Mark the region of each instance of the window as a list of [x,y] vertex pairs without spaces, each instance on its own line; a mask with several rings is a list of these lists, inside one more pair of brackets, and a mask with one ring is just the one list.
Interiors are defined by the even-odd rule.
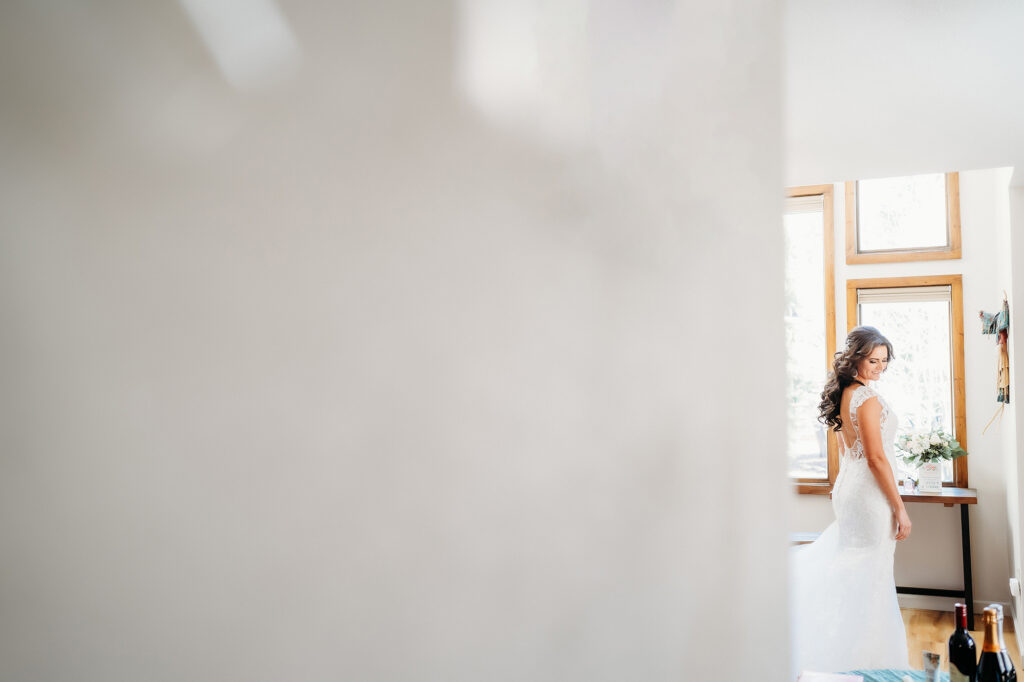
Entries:
[[948,259],[961,258],[961,241],[958,173],[930,174],[846,182],[846,219],[847,263],[852,264]]
[[785,246],[785,324],[787,356],[787,438],[790,472],[801,493],[829,493],[838,471],[838,453],[835,437],[817,419],[820,396],[835,347],[833,189],[831,185],[793,188],[789,190],[783,223]]
[[[900,433],[926,432],[938,427],[954,435],[966,450],[964,375],[962,284],[960,275],[850,280],[847,284],[848,328],[862,324],[876,327],[893,343],[895,358],[880,382],[880,389],[900,416]],[[951,464],[946,464],[943,472],[945,484],[967,488],[967,467],[965,458],[959,458]]]

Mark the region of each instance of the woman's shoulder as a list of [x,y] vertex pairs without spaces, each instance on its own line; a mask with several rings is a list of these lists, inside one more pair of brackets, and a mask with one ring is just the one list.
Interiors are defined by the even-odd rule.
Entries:
[[851,405],[858,407],[872,398],[877,398],[880,404],[883,400],[877,390],[870,386],[861,384],[861,385],[854,384],[849,390],[851,397]]
[[867,392],[871,394],[877,394],[874,388],[866,384],[862,384],[855,381],[848,385],[843,389],[845,393],[852,395],[859,393]]

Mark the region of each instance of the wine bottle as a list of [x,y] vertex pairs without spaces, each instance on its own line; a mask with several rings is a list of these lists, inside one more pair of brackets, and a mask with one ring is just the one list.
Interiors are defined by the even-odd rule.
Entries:
[[1007,668],[999,646],[998,621],[997,610],[990,608],[985,608],[983,617],[984,627],[984,638],[981,656],[977,668],[976,678],[977,682],[1007,682],[1010,672]]
[[1000,654],[1004,661],[1004,666],[1007,670],[1006,682],[1016,682],[1016,674],[1015,669],[1007,651],[1003,635],[1003,608],[1001,604],[991,604],[987,607],[996,610],[997,614],[997,628],[999,640]]
[[976,644],[967,629],[967,609],[965,604],[958,603],[954,605],[955,625],[955,630],[948,642],[948,654],[950,682],[974,682],[977,666]]

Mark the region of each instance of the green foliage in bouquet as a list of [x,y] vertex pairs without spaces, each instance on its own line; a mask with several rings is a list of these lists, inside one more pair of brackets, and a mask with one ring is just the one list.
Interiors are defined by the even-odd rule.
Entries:
[[925,462],[935,462],[951,460],[968,454],[953,437],[940,429],[927,434],[905,434],[898,437],[897,442],[897,448],[904,461],[912,465],[918,465]]

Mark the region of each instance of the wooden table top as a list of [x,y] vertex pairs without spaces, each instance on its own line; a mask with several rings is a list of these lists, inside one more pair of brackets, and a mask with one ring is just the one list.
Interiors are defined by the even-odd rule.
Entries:
[[942,503],[948,506],[955,504],[977,504],[977,493],[976,489],[966,488],[944,487],[940,493],[927,493],[909,492],[903,491],[900,498],[906,503],[911,502]]
[[[940,493],[919,493],[915,491],[907,492],[900,486],[901,498],[904,502],[925,503],[941,503],[948,507],[957,504],[977,504],[977,489],[967,488],[944,487]],[[833,494],[829,493],[830,499]]]

